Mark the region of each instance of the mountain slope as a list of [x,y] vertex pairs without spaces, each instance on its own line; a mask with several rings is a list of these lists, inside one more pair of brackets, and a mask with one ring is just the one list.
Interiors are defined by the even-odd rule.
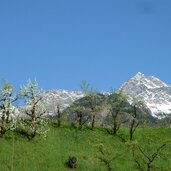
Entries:
[[151,112],[151,115],[158,118],[162,118],[168,115],[169,114],[171,114],[171,86],[168,85],[157,78],[153,76],[146,76],[143,74],[139,72],[137,74],[122,85],[121,88],[125,94],[130,95],[128,96],[134,97],[140,100],[143,100],[145,103],[147,107]]

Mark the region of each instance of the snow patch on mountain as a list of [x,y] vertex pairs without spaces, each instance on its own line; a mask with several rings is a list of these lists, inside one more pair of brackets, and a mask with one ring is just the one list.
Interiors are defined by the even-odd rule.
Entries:
[[[122,85],[120,89],[122,89],[123,93],[128,95],[128,96],[132,98],[134,97],[140,100],[144,101],[145,105],[149,110],[151,113],[152,117],[162,118],[166,116],[171,113],[171,86],[163,82],[157,78],[153,76],[146,76],[140,72],[138,72],[135,76],[131,78],[126,82]],[[69,107],[74,101],[84,97],[84,94],[80,91],[57,90],[56,90],[50,90],[46,92],[46,105],[51,114],[55,113],[55,109],[57,105],[57,104],[61,106],[62,111]],[[110,95],[111,93],[103,91],[99,92],[105,95]]]
[[130,78],[127,82],[122,85],[120,89],[122,89],[123,93],[124,93],[132,97],[134,97],[138,99],[139,100],[143,100],[145,103],[147,107],[151,112],[152,116],[159,118],[161,118],[165,117],[165,115],[171,114],[171,86],[168,85],[157,78],[153,76],[146,76],[140,72],[138,72],[134,77]]
[[81,91],[76,91],[60,90],[50,90],[45,93],[46,104],[45,102],[45,104],[47,108],[50,112],[52,115],[56,109],[55,109],[57,105],[59,105],[61,110],[62,111],[66,109],[66,108],[70,106],[70,104],[74,102],[74,101],[79,99],[85,96],[84,95]]

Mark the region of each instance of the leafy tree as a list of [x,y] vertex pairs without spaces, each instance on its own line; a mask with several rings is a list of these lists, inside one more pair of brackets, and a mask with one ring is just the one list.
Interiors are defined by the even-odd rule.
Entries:
[[13,105],[14,105],[14,103],[18,98],[16,94],[14,93],[14,89],[13,87],[8,81],[4,80],[3,83],[2,88],[0,90],[0,113],[1,111],[0,118],[0,136],[2,137],[10,128],[14,127],[14,118],[12,118],[12,114],[13,114],[15,109]]
[[44,120],[43,116],[46,112],[46,108],[45,110],[43,103],[44,103],[44,93],[39,87],[38,83],[35,81],[28,80],[27,84],[21,88],[21,95],[24,99],[25,101],[25,105],[23,108],[24,117],[23,128],[22,133],[26,135],[29,140],[33,139],[36,135],[38,133],[44,134],[45,135],[47,131],[45,127],[46,123],[45,118]]
[[87,110],[91,116],[91,129],[93,130],[95,126],[96,114],[102,110],[102,98],[100,94],[92,87],[90,88],[89,84],[85,81],[82,81],[81,87],[82,91],[83,92],[85,97],[83,98],[84,100],[84,105],[87,109]]
[[122,92],[123,91],[118,91],[120,92],[113,92],[109,97],[107,101],[107,105],[109,109],[109,114],[111,115],[112,119],[112,134],[115,135],[116,135],[121,125],[122,124],[126,122],[127,122],[127,120],[123,120],[123,119],[122,115],[125,114],[125,113],[127,109],[127,96],[123,95]]
[[99,94],[95,91],[90,91],[84,99],[84,102],[85,100],[87,110],[88,110],[91,117],[91,129],[93,130],[95,126],[96,118],[97,113],[101,111],[103,108],[103,99],[102,95]]
[[79,104],[81,103],[77,101],[73,103],[70,107],[70,111],[72,114],[76,114],[76,122],[77,120],[79,130],[82,130],[83,125],[87,122],[89,118],[88,119],[87,109],[82,105],[84,104]]
[[48,114],[48,118],[53,120],[54,121],[56,122],[54,124],[58,127],[62,126],[61,125],[62,120],[64,116],[65,112],[63,105],[63,102],[54,96],[52,95],[53,96],[49,96],[49,93],[45,92],[45,94],[44,99],[48,99],[46,100],[44,106],[45,104],[44,109],[45,107],[49,115]]

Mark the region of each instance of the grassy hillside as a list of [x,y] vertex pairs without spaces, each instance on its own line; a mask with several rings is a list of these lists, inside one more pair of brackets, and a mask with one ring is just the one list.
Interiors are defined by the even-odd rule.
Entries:
[[132,171],[136,170],[137,166],[133,152],[134,151],[138,157],[139,162],[143,164],[143,155],[136,147],[134,150],[134,145],[138,144],[146,155],[152,155],[160,145],[167,141],[166,146],[161,151],[152,164],[154,166],[152,170],[171,171],[171,149],[168,142],[171,138],[171,129],[167,128],[138,128],[134,137],[135,141],[132,143],[123,141],[128,139],[128,129],[121,129],[119,135],[123,138],[115,137],[107,133],[106,129],[96,128],[93,132],[89,128],[85,128],[81,131],[63,124],[61,128],[57,128],[50,124],[50,130],[46,139],[37,136],[33,141],[29,141],[25,138],[11,132],[6,137],[0,139],[0,171],[64,171],[71,170],[65,164],[69,156],[75,156],[77,159],[78,167],[72,170],[85,171],[103,171],[108,170],[105,160],[109,163],[112,169],[118,171]]

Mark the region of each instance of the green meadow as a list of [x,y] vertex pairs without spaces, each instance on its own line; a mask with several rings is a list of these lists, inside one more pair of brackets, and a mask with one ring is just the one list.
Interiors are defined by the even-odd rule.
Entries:
[[[95,128],[93,132],[89,127],[84,127],[81,131],[69,125],[62,125],[59,129],[53,124],[49,124],[50,130],[45,138],[38,136],[34,139],[30,141],[26,138],[14,132],[9,132],[5,137],[0,139],[0,171],[66,171],[70,170],[85,171],[106,171],[104,170],[121,171],[147,170],[148,156],[149,158],[158,153],[151,165],[150,171],[171,171],[171,147],[170,143],[171,135],[171,128],[137,128],[132,142],[128,141],[129,137],[129,130],[126,128],[121,128],[117,136],[110,135],[106,128]],[[69,156],[75,156],[77,160],[77,167],[72,169],[67,166],[67,163]],[[165,144],[161,149],[159,147]]]

